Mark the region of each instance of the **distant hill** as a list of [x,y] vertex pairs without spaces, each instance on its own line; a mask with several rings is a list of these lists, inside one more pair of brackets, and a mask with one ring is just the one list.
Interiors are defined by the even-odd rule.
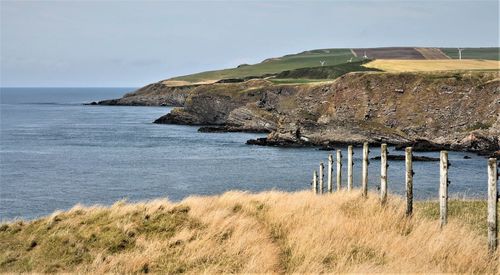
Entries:
[[[458,59],[458,50],[455,48],[424,48],[402,47],[385,47],[387,48],[325,49],[319,49],[267,59],[257,64],[242,64],[234,68],[196,73],[190,75],[175,77],[165,81],[166,84],[179,85],[183,85],[195,83],[211,83],[226,79],[232,79],[260,77],[278,74],[283,72],[297,69],[310,68],[322,66],[333,66],[350,62],[362,61],[366,59],[432,60],[441,59]],[[462,59],[475,59],[500,60],[500,48],[496,47],[488,48],[464,48],[462,55]]]

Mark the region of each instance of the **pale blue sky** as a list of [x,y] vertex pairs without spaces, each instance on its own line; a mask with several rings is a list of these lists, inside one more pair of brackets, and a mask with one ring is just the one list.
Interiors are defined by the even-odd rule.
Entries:
[[266,58],[318,48],[400,46],[440,46],[461,47],[499,46],[499,5],[497,0],[479,1],[293,1],[71,1],[18,1],[0,0],[0,86],[111,86],[136,87],[174,76],[208,70],[235,66],[242,63],[256,63]]

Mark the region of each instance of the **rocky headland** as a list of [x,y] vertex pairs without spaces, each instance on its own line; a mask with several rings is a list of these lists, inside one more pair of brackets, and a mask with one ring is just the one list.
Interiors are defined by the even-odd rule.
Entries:
[[318,146],[327,148],[341,144],[360,144],[366,141],[373,144],[388,143],[400,148],[410,145],[419,151],[448,149],[474,152],[487,155],[500,155],[500,80],[498,72],[389,73],[381,72],[356,72],[346,74],[332,81],[302,84],[276,84],[266,79],[254,79],[241,82],[182,86],[169,86],[166,81],[149,85],[119,99],[98,102],[107,105],[119,105],[178,106],[169,113],[157,119],[155,123],[196,125],[205,126],[201,131],[212,132],[229,131],[270,132],[266,139],[249,140],[248,144],[279,146]]

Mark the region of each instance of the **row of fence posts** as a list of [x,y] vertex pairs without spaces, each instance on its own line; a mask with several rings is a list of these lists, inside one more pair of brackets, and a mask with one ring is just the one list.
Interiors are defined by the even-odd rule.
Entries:
[[[490,252],[494,252],[497,247],[498,234],[497,215],[497,205],[499,196],[497,190],[498,175],[496,158],[488,158],[488,203],[487,225],[488,231],[488,247]],[[448,170],[450,166],[447,151],[440,151],[440,174],[439,197],[440,219],[440,226],[443,227],[447,224],[448,210],[448,187],[450,183],[448,176]],[[412,147],[406,147],[405,152],[405,161],[406,171],[405,176],[406,198],[406,207],[405,212],[408,217],[412,216],[413,212],[413,158]],[[388,166],[387,157],[387,144],[381,144],[381,157],[380,198],[381,204],[385,204],[387,200],[388,186],[388,177],[387,170]],[[361,190],[362,196],[366,198],[368,194],[368,179],[369,151],[369,144],[364,142],[363,147],[362,167]],[[324,190],[324,167],[323,162],[320,162],[319,169],[319,175],[315,169],[313,173],[312,186],[314,194],[323,194]],[[353,190],[353,146],[349,145],[347,151],[347,191]],[[336,150],[336,191],[342,190],[342,150]],[[328,157],[327,176],[327,189],[329,193],[333,193],[333,157],[330,153]]]

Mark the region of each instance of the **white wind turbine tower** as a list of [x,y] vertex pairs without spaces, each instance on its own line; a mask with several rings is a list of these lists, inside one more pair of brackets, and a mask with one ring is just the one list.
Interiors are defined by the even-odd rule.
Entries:
[[366,59],[368,58],[366,54],[366,51],[364,51],[364,55],[363,58]]
[[462,51],[465,49],[461,48],[457,48],[458,50],[459,56],[459,60],[463,59],[462,58]]
[[322,67],[323,66],[324,66],[326,62],[327,61],[319,61]]

